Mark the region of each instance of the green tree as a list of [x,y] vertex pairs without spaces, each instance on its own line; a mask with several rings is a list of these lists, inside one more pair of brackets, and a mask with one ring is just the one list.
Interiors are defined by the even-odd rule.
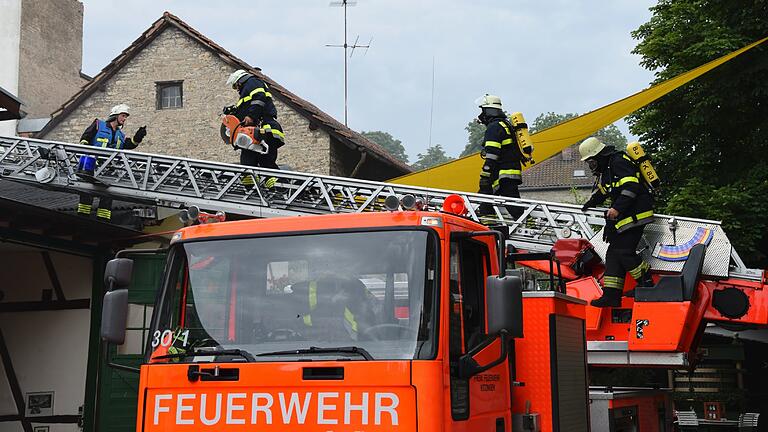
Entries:
[[468,133],[468,141],[459,157],[464,157],[480,151],[482,148],[486,126],[473,120],[468,123],[465,129]]
[[421,170],[429,168],[433,166],[455,159],[446,155],[444,150],[441,145],[438,144],[428,148],[424,154],[418,153],[417,160],[412,166],[415,170]]
[[[768,178],[768,79],[768,47],[757,47],[641,109],[630,117],[631,131],[640,137],[646,148],[652,155],[663,185],[658,206],[660,211],[694,217],[721,219],[729,237],[748,265],[768,265],[768,220],[765,216]],[[651,10],[653,14],[650,20],[631,34],[639,42],[633,52],[642,56],[642,65],[655,72],[656,82],[665,80],[753,42],[768,33],[768,2],[761,0],[726,2],[714,0],[660,0]]]
[[381,131],[361,131],[361,135],[372,141],[382,147],[391,155],[397,159],[405,163],[408,163],[408,156],[402,143],[400,140],[396,139],[389,133]]
[[[558,114],[553,112],[541,113],[530,125],[529,132],[534,133],[556,125],[579,115],[575,113]],[[594,136],[601,140],[604,144],[613,146],[619,150],[625,150],[627,143],[627,139],[617,126],[612,124],[597,131]]]

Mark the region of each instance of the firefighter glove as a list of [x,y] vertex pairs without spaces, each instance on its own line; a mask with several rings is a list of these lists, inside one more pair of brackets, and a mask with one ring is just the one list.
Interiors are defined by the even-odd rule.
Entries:
[[133,138],[133,142],[137,143],[141,143],[141,142],[146,135],[146,126],[141,126],[134,135]]
[[590,208],[594,207],[596,204],[596,196],[594,193],[583,205],[581,209],[583,213],[584,212],[585,212]]
[[234,114],[236,111],[236,106],[234,105],[227,105],[229,106],[225,106],[222,111],[226,115]]
[[603,241],[610,243],[614,238],[616,234],[616,222],[613,220],[606,220],[606,223],[604,227],[603,234]]

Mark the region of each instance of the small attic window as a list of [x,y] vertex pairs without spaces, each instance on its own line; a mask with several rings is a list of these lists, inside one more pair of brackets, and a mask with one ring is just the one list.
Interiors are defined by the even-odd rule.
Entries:
[[582,169],[577,169],[573,171],[573,177],[577,178],[581,178],[586,177],[586,171]]
[[181,108],[183,107],[183,81],[171,81],[169,82],[156,82],[157,104],[157,110]]

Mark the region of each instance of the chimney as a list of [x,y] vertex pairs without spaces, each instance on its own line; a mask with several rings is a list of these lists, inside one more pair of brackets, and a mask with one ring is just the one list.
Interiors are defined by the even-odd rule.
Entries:
[[561,152],[562,157],[561,155],[563,161],[569,161],[574,160],[575,153],[576,151],[575,146],[571,146],[566,148]]

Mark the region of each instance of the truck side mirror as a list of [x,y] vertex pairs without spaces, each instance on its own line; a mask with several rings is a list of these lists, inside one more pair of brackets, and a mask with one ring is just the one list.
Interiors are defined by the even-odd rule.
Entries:
[[133,260],[126,258],[116,258],[109,261],[106,266],[104,276],[104,281],[105,285],[109,291],[116,288],[126,288],[131,284],[132,274]]
[[132,274],[133,260],[125,258],[117,258],[109,261],[105,269],[104,278],[104,282],[108,290],[103,300],[100,336],[104,341],[119,345],[124,343],[125,339],[128,308],[128,292],[127,287],[131,284]]
[[100,335],[103,340],[107,342],[119,345],[123,344],[125,340],[128,306],[128,289],[117,289],[106,293],[103,300]]
[[502,277],[494,276],[489,276],[486,280],[486,299],[487,309],[488,331],[488,335],[495,335],[504,330],[509,336],[518,338],[523,336],[522,297],[522,282],[520,276],[506,276]]

